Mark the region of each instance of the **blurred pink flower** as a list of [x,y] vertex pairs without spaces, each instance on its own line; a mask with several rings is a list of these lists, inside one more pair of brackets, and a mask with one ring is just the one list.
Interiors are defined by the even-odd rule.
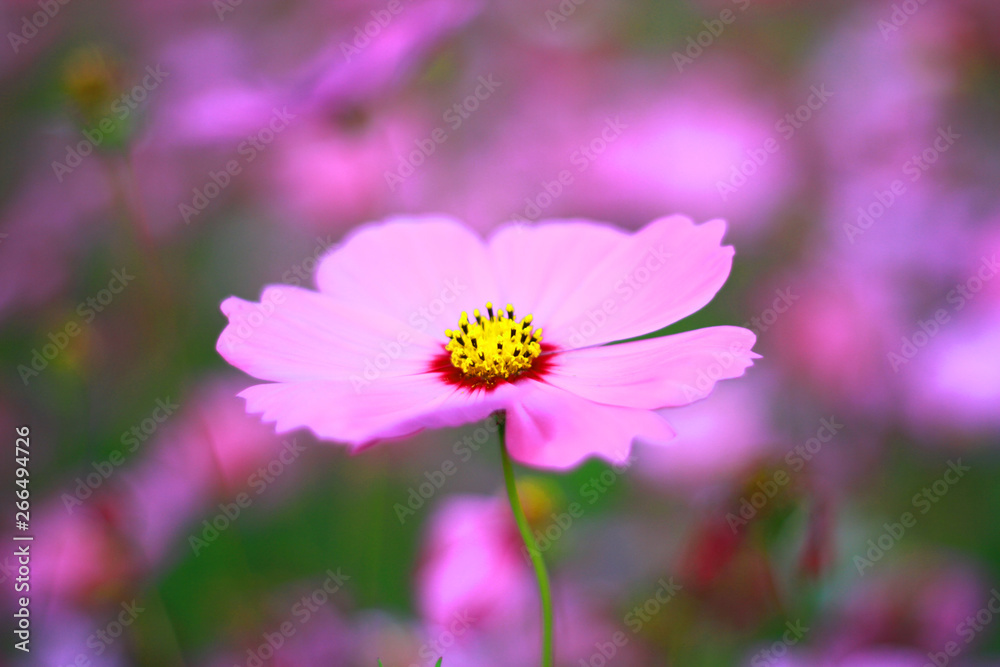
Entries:
[[929,664],[927,656],[916,651],[898,648],[882,647],[837,658],[811,652],[799,651],[781,658],[771,658],[762,663],[760,654],[756,654],[757,661],[751,660],[748,664],[752,666],[760,664],[767,664],[776,667],[925,667]]
[[904,163],[872,170],[855,169],[830,184],[823,214],[822,247],[857,274],[869,272],[891,281],[902,299],[909,300],[922,298],[924,286],[931,280],[940,280],[962,269],[967,256],[980,246],[973,232],[980,216],[975,211],[975,198],[970,190],[961,190],[947,185],[937,176],[945,174],[946,166],[938,164],[938,171],[921,172],[911,161],[904,172]]
[[987,581],[975,567],[957,559],[935,559],[923,558],[905,564],[893,571],[867,579],[846,592],[841,609],[837,610],[835,632],[828,640],[827,654],[844,655],[869,647],[890,644],[911,646],[925,652],[938,651],[950,641],[966,642],[958,633],[965,619],[976,614],[991,596]]
[[902,379],[902,413],[910,431],[919,439],[937,438],[953,444],[965,444],[969,438],[988,437],[1000,432],[1000,376],[995,372],[1000,356],[996,343],[1000,332],[1000,229],[995,219],[977,229],[963,219],[959,226],[948,218],[952,236],[966,237],[964,247],[949,252],[952,270],[935,282],[939,286],[937,298],[917,300],[909,332],[893,348],[893,367]]
[[[614,96],[617,107],[625,110],[620,136],[604,144],[587,136],[589,168],[580,170],[579,183],[571,191],[572,198],[595,216],[612,214],[642,219],[653,210],[684,210],[699,218],[719,214],[731,221],[733,234],[741,239],[761,238],[774,223],[800,175],[791,134],[796,130],[783,119],[786,110],[771,100],[764,82],[755,81],[752,73],[730,61],[704,64],[697,77],[665,79],[658,95],[642,87],[627,84]],[[639,69],[615,77],[653,78]],[[805,85],[802,103],[813,93]],[[821,100],[827,92],[817,92]]]
[[[268,31],[262,34],[207,25],[179,33],[150,55],[169,75],[150,112],[149,127],[136,143],[132,161],[151,227],[158,232],[202,217],[202,210],[245,199],[266,205],[274,217],[324,229],[336,229],[400,209],[384,175],[397,168],[397,153],[413,151],[413,139],[424,135],[423,116],[412,99],[393,107],[395,97],[432,52],[479,11],[479,0],[420,0],[404,3],[394,1],[379,5],[366,2],[294,3],[278,18],[267,16]],[[261,11],[258,7],[239,6],[239,17]],[[217,4],[221,7],[237,21],[235,5]]]
[[[849,256],[834,255],[812,259],[810,267],[797,274],[786,275],[775,284],[779,290],[789,289],[798,299],[773,319],[762,338],[765,354],[772,354],[787,376],[828,405],[885,420],[891,418],[890,409],[895,385],[885,355],[897,342],[903,331],[900,296],[885,277],[872,272],[857,273]],[[761,290],[760,305],[766,309],[776,293],[771,289]]]
[[38,16],[39,10],[43,9],[35,0],[8,0],[0,12],[0,29],[10,47],[0,51],[0,80],[6,85],[17,77],[31,72],[38,60],[56,43],[65,38],[67,26],[64,15],[57,10],[54,16],[43,14]]
[[254,58],[254,44],[247,38],[216,29],[201,29],[176,35],[161,48],[149,54],[150,59],[157,63],[165,78],[162,86],[151,92],[152,99],[150,125],[147,134],[152,141],[168,140],[181,147],[223,145],[233,153],[238,142],[261,129],[276,106],[289,104],[293,98],[287,93],[288,84],[261,79]]
[[770,386],[761,382],[761,375],[756,373],[741,382],[723,384],[714,391],[711,399],[678,409],[665,411],[679,435],[665,447],[648,446],[640,449],[641,465],[637,466],[640,476],[650,480],[653,488],[673,493],[679,490],[687,493],[703,490],[710,484],[735,479],[768,455],[776,441],[768,422]]
[[[480,12],[484,3],[480,0],[418,0],[407,2],[393,2],[377,5],[365,2],[357,3],[356,11],[346,11],[337,6],[336,37],[324,34],[323,41],[328,46],[309,62],[301,74],[304,79],[311,82],[310,101],[334,111],[366,102],[397,87],[448,37],[464,26]],[[303,13],[305,20],[315,23],[315,10]]]
[[[760,76],[732,61],[705,64],[694,78],[664,72],[662,61],[611,58],[602,53],[520,47],[478,55],[472,72],[489,72],[501,84],[438,149],[448,157],[428,162],[428,190],[435,201],[481,230],[514,216],[528,220],[581,215],[598,219],[614,218],[627,227],[637,227],[662,211],[684,211],[696,218],[726,217],[736,238],[749,241],[762,238],[772,227],[801,175],[795,142],[785,140],[784,126],[776,127],[787,110],[775,103]],[[656,80],[655,87],[639,83]]]
[[[855,584],[837,603],[838,608],[816,617],[802,643],[809,646],[774,644],[763,647],[748,662],[752,665],[764,663],[789,667],[808,666],[833,667],[923,667],[930,664],[970,664],[963,650],[976,637],[967,635],[972,628],[969,623],[991,598],[992,592],[979,569],[965,562],[948,558],[929,560],[925,558],[912,561],[895,570]],[[961,648],[958,654],[946,655],[942,650],[951,643]]]
[[178,406],[176,416],[171,416],[148,446],[149,454],[123,473],[127,489],[121,496],[124,505],[136,521],[131,537],[141,546],[150,562],[162,562],[168,552],[189,546],[176,539],[180,530],[216,502],[231,503],[238,493],[245,492],[255,498],[265,480],[277,478],[272,470],[269,476],[265,467],[283,453],[283,446],[269,429],[248,420],[233,394],[236,388],[231,381],[212,381],[198,388]]
[[56,139],[36,149],[40,156],[35,164],[25,167],[27,174],[21,187],[13,193],[5,208],[0,213],[0,319],[11,311],[43,304],[59,294],[68,284],[74,264],[87,248],[95,230],[107,226],[101,219],[111,201],[105,176],[96,158],[83,162],[76,172],[62,182],[53,172],[50,161],[64,159]]
[[[808,82],[824,82],[834,94],[815,122],[834,166],[848,173],[879,166],[899,167],[914,154],[927,148],[941,124],[947,125],[946,105],[959,83],[955,48],[964,29],[952,3],[929,4],[911,17],[908,13],[904,30],[889,21],[898,6],[889,0],[859,4],[837,28],[829,31],[826,42],[821,44],[814,62],[805,75]],[[857,113],[862,106],[866,113]]]
[[[609,644],[614,648],[614,663],[625,665],[654,664],[642,660],[644,650],[640,643],[622,630],[622,626],[605,616],[600,602],[580,594],[574,582],[557,582],[554,604],[559,621],[556,626],[556,663],[560,665],[601,664],[597,661],[607,654]],[[488,665],[536,665],[539,631],[534,608],[523,608],[520,621],[495,631],[469,630],[457,636],[453,643],[445,644],[449,629],[431,625],[427,630],[428,637],[439,646],[444,647],[442,667],[482,667]],[[624,638],[625,644],[611,644],[612,637]],[[423,663],[430,667],[434,662],[427,661]]]
[[150,91],[148,105],[140,111],[144,120],[129,145],[129,161],[134,173],[134,194],[153,236],[160,238],[177,234],[187,224],[203,221],[209,212],[238,193],[248,176],[260,168],[262,155],[267,155],[296,115],[288,110],[292,100],[288,84],[280,80],[262,80],[253,61],[255,45],[248,40],[213,28],[181,33],[146,55],[161,73],[163,81]]
[[339,118],[324,117],[318,114],[305,115],[286,134],[268,157],[267,167],[261,174],[256,185],[276,219],[290,220],[299,225],[319,229],[344,228],[349,224],[381,216],[404,205],[402,193],[412,190],[419,177],[407,180],[402,188],[390,188],[385,177],[399,168],[399,153],[409,153],[413,148],[413,137],[427,136],[431,129],[415,103],[409,102],[405,108],[380,108]]
[[45,505],[36,517],[38,533],[47,535],[46,540],[39,540],[33,548],[33,588],[46,608],[82,607],[89,608],[103,601],[120,597],[140,572],[141,562],[130,549],[123,532],[126,526],[124,514],[114,503],[94,501],[90,506],[76,509],[70,514],[62,502],[54,501]]
[[[373,663],[375,655],[384,655],[377,644],[360,642],[358,630],[340,614],[334,603],[330,602],[320,607],[313,607],[307,621],[301,621],[287,637],[281,633],[282,626],[288,629],[287,621],[269,619],[266,625],[243,637],[245,644],[213,660],[199,663],[208,667],[232,667],[236,665],[268,665],[272,667],[297,667],[301,665],[319,665],[360,666]],[[282,603],[293,609],[303,595],[309,595],[312,591],[303,588],[295,598],[291,595]],[[271,637],[271,644],[264,636]],[[278,646],[269,651],[279,641]]]
[[[96,476],[94,472],[83,473],[38,514],[39,527],[49,538],[38,543],[34,561],[40,593],[46,601],[60,604],[90,605],[118,594],[134,583],[136,576],[163,566],[170,556],[190,544],[177,538],[181,530],[217,501],[232,503],[238,492],[246,492],[252,498],[283,474],[275,467],[264,470],[274,461],[282,461],[282,471],[289,463],[279,458],[285,449],[270,429],[247,419],[234,393],[237,388],[229,381],[212,381],[200,387],[173,412],[165,413],[157,434],[133,430],[135,447],[147,447],[149,451],[119,471],[105,460],[104,465],[111,469],[102,485],[81,481]],[[157,404],[169,407],[173,403],[169,397]],[[199,525],[194,534],[202,533]]]
[[535,587],[521,539],[509,507],[504,500],[490,496],[451,496],[436,510],[427,529],[421,567],[417,579],[417,594],[421,615],[427,622],[445,627],[456,618],[467,618],[472,627],[500,628],[519,621],[524,609],[534,606]]
[[417,665],[430,667],[433,663],[431,656],[438,653],[428,640],[432,639],[419,622],[410,620],[401,620],[383,611],[370,610],[361,612],[352,618],[351,634],[356,640],[354,660],[346,663],[351,666],[364,667],[371,664],[375,655],[387,667],[395,665],[408,666]]
[[930,318],[922,319],[936,327],[934,338],[928,337],[925,349],[913,346],[915,356],[901,365],[899,371],[905,378],[904,413],[913,433],[918,436],[991,436],[1000,432],[1000,376],[996,371],[1000,358],[997,343],[1000,338],[1000,308],[992,312],[971,312],[960,315],[951,314],[943,325]]
[[[619,463],[627,459],[633,438],[662,443],[675,435],[666,421],[651,410],[686,405],[708,395],[717,380],[741,376],[753,359],[754,333],[738,327],[715,327],[618,345],[605,345],[654,332],[704,307],[721,287],[730,271],[734,249],[720,244],[726,224],[718,219],[699,226],[681,215],[658,219],[633,235],[588,221],[550,222],[533,226],[509,225],[495,232],[487,243],[456,221],[447,218],[397,219],[361,229],[323,260],[317,272],[318,293],[288,286],[268,286],[256,304],[232,296],[221,305],[230,322],[217,341],[218,352],[238,369],[270,382],[245,389],[248,410],[276,423],[279,433],[307,426],[320,437],[346,442],[360,448],[377,440],[402,437],[426,428],[460,425],[506,410],[510,455],[528,465],[565,470],[594,455]],[[490,313],[467,318],[466,308],[484,304]],[[495,317],[490,299],[498,300]]]
[[36,618],[32,630],[31,652],[20,665],[36,665],[40,667],[79,665],[91,667],[124,667],[134,663],[134,658],[128,654],[127,642],[119,641],[105,642],[98,637],[110,638],[107,629],[109,623],[116,623],[116,616],[124,610],[117,600],[110,608],[102,609],[96,613],[86,613],[61,607],[46,609],[40,618]]

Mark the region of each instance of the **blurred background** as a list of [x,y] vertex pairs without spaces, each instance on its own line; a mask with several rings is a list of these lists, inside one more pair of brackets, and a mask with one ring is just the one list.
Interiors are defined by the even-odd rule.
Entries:
[[[993,0],[814,1],[388,0],[253,2],[238,0],[4,0],[0,54],[0,433],[13,450],[16,425],[31,427],[32,652],[23,656],[6,630],[0,661],[31,665],[365,666],[493,666],[536,664],[539,608],[530,571],[503,496],[495,432],[483,425],[424,434],[353,455],[301,432],[279,438],[234,396],[253,381],[229,368],[215,352],[225,296],[254,299],[268,282],[310,285],[317,260],[355,226],[394,213],[445,212],[485,233],[504,221],[580,216],[635,228],[664,213],[726,218],[737,253],[733,277],[711,305],[670,331],[727,323],[753,328],[763,360],[698,404],[665,412],[680,435],[668,448],[639,447],[627,470],[592,462],[564,476],[520,471],[521,493],[555,579],[560,666],[1000,665],[1000,485],[1000,194],[1000,5]],[[11,545],[0,554],[3,616],[11,621],[16,563]],[[2,458],[4,499],[14,496],[13,451]],[[2,530],[9,546],[15,511],[5,500]]]

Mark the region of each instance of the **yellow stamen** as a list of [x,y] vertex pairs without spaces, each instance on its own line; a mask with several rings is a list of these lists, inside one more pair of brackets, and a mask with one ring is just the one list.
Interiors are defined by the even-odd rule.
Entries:
[[542,330],[531,327],[532,315],[527,315],[521,321],[514,318],[514,306],[510,304],[495,314],[492,302],[486,302],[486,318],[477,309],[473,311],[474,321],[470,321],[468,314],[464,311],[459,320],[459,328],[446,330],[445,335],[450,339],[445,349],[451,353],[451,363],[465,375],[487,385],[492,385],[502,380],[511,379],[530,369],[541,352]]

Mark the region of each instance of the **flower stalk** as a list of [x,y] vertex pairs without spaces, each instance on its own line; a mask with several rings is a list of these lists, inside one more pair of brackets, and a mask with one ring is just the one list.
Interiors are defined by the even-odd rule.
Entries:
[[554,663],[553,640],[553,615],[550,580],[544,560],[535,540],[518,495],[512,462],[506,445],[505,432],[505,414],[501,411],[497,416],[502,466],[507,494],[517,525],[533,566],[539,590],[542,614],[542,654],[541,663],[542,667],[552,667]]

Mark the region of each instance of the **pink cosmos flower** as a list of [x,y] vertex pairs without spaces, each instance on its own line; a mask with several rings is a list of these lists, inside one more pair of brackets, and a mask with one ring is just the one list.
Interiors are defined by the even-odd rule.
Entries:
[[[193,543],[177,535],[184,527],[201,519],[201,515],[210,520],[217,509],[214,504],[223,498],[227,501],[243,491],[255,496],[262,490],[252,486],[267,477],[266,467],[276,461],[281,462],[282,478],[285,465],[279,458],[292,442],[280,443],[266,427],[247,421],[234,397],[231,380],[218,378],[207,381],[189,396],[182,397],[174,415],[168,416],[160,431],[143,446],[148,454],[120,474],[125,486],[115,500],[125,506],[133,522],[129,536],[142,550],[148,562],[161,565]],[[200,534],[200,526],[193,534]]]
[[232,296],[221,305],[230,322],[218,340],[217,350],[233,365],[267,382],[242,391],[249,412],[260,413],[281,432],[307,427],[320,437],[348,443],[358,449],[379,440],[407,436],[425,428],[456,426],[505,410],[507,446],[514,459],[536,467],[566,469],[591,456],[624,463],[634,439],[657,443],[672,439],[674,431],[654,409],[685,405],[708,395],[717,380],[741,376],[752,363],[755,334],[743,328],[723,326],[608,346],[656,331],[704,307],[719,290],[731,270],[733,247],[720,245],[726,224],[718,219],[698,226],[683,215],[657,219],[633,235],[603,224],[579,220],[503,226],[485,241],[451,218],[396,218],[360,229],[322,260],[317,272],[317,292],[289,286],[268,286],[256,304]]
[[127,519],[110,503],[94,502],[91,506],[75,509],[73,513],[68,513],[62,502],[49,501],[39,508],[37,520],[39,526],[47,530],[48,538],[34,549],[33,565],[36,578],[35,592],[45,609],[76,607],[86,609],[121,595],[142,571],[141,562],[129,547],[125,533]]
[[938,651],[949,642],[958,639],[964,644],[968,638],[958,636],[966,618],[973,617],[991,597],[988,580],[977,564],[945,552],[922,551],[916,553],[897,565],[894,569],[872,574],[845,591],[837,609],[827,615],[833,622],[831,636],[824,644],[824,655],[847,655],[877,646],[892,644],[906,645],[926,653]]
[[445,627],[456,618],[467,617],[474,627],[497,629],[514,624],[525,615],[523,611],[536,605],[533,579],[517,528],[505,499],[489,496],[460,495],[448,498],[437,508],[430,521],[418,581],[418,599],[422,617],[430,623]]
[[[884,420],[890,412],[895,384],[886,369],[886,350],[891,350],[902,334],[905,309],[900,303],[902,295],[884,275],[871,271],[858,275],[849,255],[834,253],[815,257],[810,266],[796,270],[774,283],[776,287],[761,291],[757,312],[764,314],[772,307],[771,314],[776,316],[762,341],[766,353],[772,349],[779,368],[799,386],[824,402],[852,412]],[[788,288],[800,300],[788,305],[787,313],[777,314],[773,304],[779,290]]]

